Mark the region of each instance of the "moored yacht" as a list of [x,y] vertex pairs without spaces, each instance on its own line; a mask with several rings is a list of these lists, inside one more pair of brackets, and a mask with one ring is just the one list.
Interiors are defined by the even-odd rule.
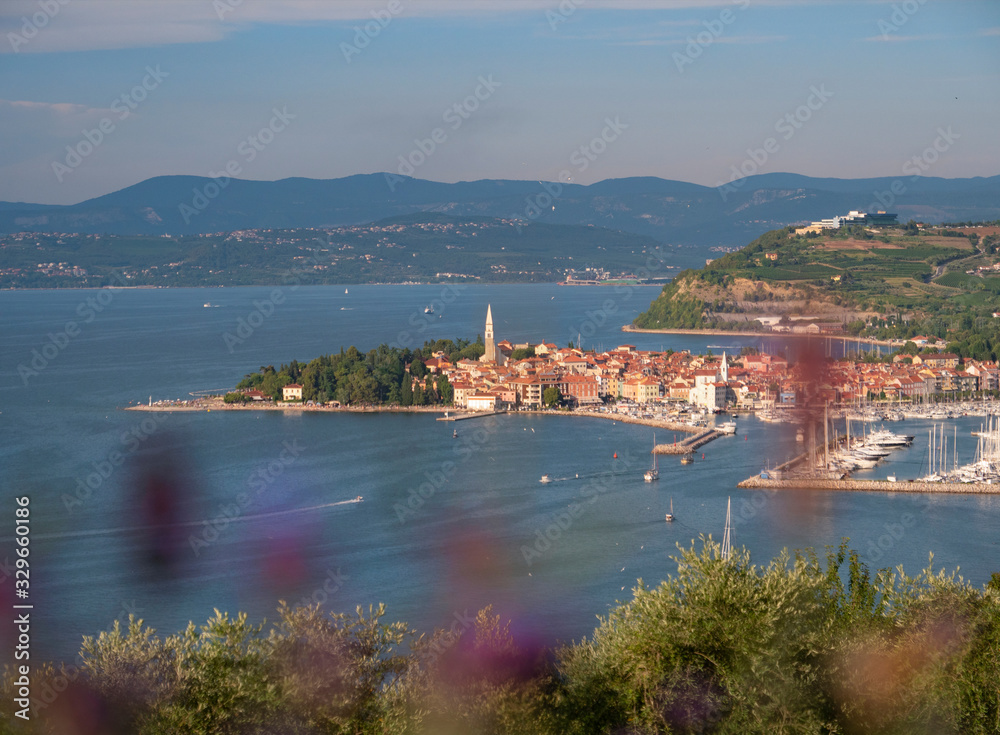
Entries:
[[911,445],[914,437],[911,435],[897,434],[889,431],[883,428],[870,433],[865,442],[868,445],[872,445],[882,447],[899,447]]
[[644,478],[645,482],[650,483],[659,479],[657,456],[655,450],[656,447],[655,442],[655,435],[654,433],[652,454],[653,456],[652,467],[644,473]]

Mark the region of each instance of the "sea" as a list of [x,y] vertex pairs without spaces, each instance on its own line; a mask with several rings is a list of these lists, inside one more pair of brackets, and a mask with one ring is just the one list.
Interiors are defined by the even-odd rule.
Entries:
[[[0,601],[31,606],[31,660],[74,661],[83,640],[136,616],[165,636],[205,622],[218,610],[273,622],[280,604],[318,603],[335,614],[385,605],[385,621],[404,621],[419,631],[467,629],[477,610],[489,605],[509,620],[517,637],[544,645],[579,641],[641,582],[653,587],[676,571],[678,550],[722,538],[729,504],[733,543],[763,565],[785,549],[824,549],[847,538],[871,569],[901,565],[913,575],[932,562],[981,586],[1000,568],[1000,498],[994,496],[739,490],[736,482],[798,454],[793,427],[741,415],[737,434],[704,445],[691,465],[660,456],[660,481],[644,483],[652,444],[682,438],[644,426],[577,416],[504,415],[442,423],[435,414],[231,412],[153,413],[124,411],[126,406],[232,388],[246,373],[355,346],[363,352],[384,343],[413,347],[441,338],[477,339],[490,304],[498,340],[581,344],[586,349],[631,344],[643,349],[737,351],[745,345],[781,350],[756,338],[624,333],[620,331],[657,296],[657,286],[565,287],[546,285],[364,285],[360,286],[0,291],[0,477]],[[910,478],[926,473],[930,421],[908,420],[887,426],[917,439],[866,476]],[[15,597],[15,511],[23,497],[29,498],[29,588],[26,600]],[[972,460],[979,416],[947,421],[944,432],[960,463]],[[2,626],[0,641],[11,652],[14,626]],[[663,520],[672,503],[675,522]]]

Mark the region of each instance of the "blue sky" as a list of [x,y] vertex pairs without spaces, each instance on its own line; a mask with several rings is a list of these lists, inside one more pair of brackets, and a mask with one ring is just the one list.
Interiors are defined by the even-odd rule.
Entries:
[[562,175],[584,184],[610,178],[650,175],[714,186],[744,172],[787,172],[846,178],[900,175],[914,156],[923,157],[925,176],[959,177],[1000,175],[1000,3],[995,0],[675,0],[667,3],[642,0],[467,0],[292,1],[240,0],[5,0],[0,9],[0,201],[75,203],[163,174],[213,175],[235,161],[241,178],[269,180],[295,176],[326,178],[390,170],[442,182],[494,178],[554,180]]

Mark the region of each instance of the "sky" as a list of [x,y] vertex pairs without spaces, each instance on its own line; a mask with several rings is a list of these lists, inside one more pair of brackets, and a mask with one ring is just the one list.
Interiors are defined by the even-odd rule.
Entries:
[[1000,0],[469,0],[281,1],[272,0],[4,0],[0,6],[0,201],[71,205],[163,174],[215,175],[227,170],[244,179],[331,178],[385,171],[443,182],[484,179],[565,180],[588,184],[610,178],[653,176],[715,186],[751,173],[791,172],[822,177],[855,178],[912,174],[950,178],[1000,175]]

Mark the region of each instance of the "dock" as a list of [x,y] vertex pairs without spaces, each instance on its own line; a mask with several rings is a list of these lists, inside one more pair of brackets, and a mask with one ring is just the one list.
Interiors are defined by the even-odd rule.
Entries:
[[667,455],[683,455],[693,452],[699,448],[722,435],[720,432],[711,429],[686,438],[680,442],[668,444],[659,444],[654,447],[653,453]]
[[490,416],[500,415],[506,413],[505,411],[483,411],[481,412],[473,412],[463,413],[459,415],[451,415],[446,412],[445,416],[439,417],[435,420],[440,421],[458,421],[479,418],[484,418]]
[[814,478],[773,479],[756,476],[739,482],[737,487],[747,489],[802,490],[827,490],[865,492],[890,492],[952,494],[1000,494],[1000,484],[974,483],[934,483],[909,480],[893,482],[877,480],[834,479]]

